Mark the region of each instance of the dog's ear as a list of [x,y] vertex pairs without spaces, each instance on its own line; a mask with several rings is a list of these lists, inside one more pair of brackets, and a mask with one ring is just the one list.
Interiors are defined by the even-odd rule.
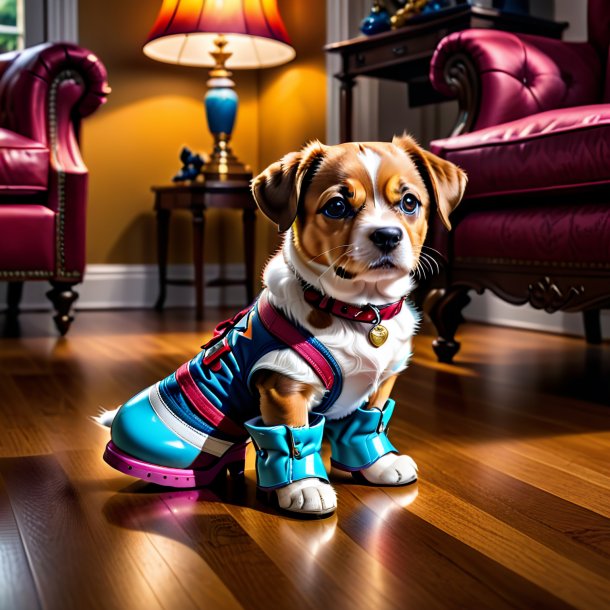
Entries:
[[254,198],[261,211],[277,225],[279,232],[283,232],[290,228],[296,217],[305,192],[324,157],[327,147],[317,141],[313,141],[300,151],[287,154],[279,161],[272,164],[256,177],[252,181],[251,187]]
[[392,143],[407,153],[415,163],[418,170],[424,181],[432,199],[436,202],[437,209],[443,223],[447,229],[451,229],[449,216],[462,199],[467,182],[467,174],[454,164],[439,157],[421,148],[414,139],[405,133],[401,136],[394,136]]

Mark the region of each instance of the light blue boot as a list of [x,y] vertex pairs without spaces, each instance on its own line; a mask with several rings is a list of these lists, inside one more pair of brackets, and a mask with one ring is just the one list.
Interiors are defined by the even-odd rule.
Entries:
[[150,397],[155,387],[142,391],[124,404],[118,411],[112,422],[111,439],[104,453],[104,461],[121,472],[158,485],[187,488],[209,485],[220,475],[224,475],[227,470],[235,477],[243,474],[248,440],[236,442],[228,447],[221,455],[207,453],[181,438],[163,423],[153,408]]
[[120,450],[129,455],[149,463],[161,465],[171,468],[185,469],[194,463],[201,451],[180,438],[161,421],[152,406],[149,397],[151,388],[147,388],[130,399],[121,407],[112,423],[111,436],[113,444]]
[[355,473],[370,466],[383,456],[389,453],[398,453],[396,449],[388,439],[387,432],[389,421],[394,411],[395,401],[389,398],[382,409],[360,407],[347,417],[337,420],[326,420],[325,427],[325,433],[331,445],[331,463],[333,467],[350,472]]
[[[250,434],[256,451],[256,468],[258,489],[268,500],[275,498],[282,509],[300,516],[326,516],[334,512],[336,505],[334,494],[328,482],[328,477],[320,454],[325,420],[323,416],[311,414],[309,427],[293,428],[284,425],[266,426],[260,416],[245,423],[246,428]],[[296,486],[299,501],[293,502],[286,496],[281,498],[287,502],[283,505],[280,496],[291,489],[292,484],[301,482],[311,479],[311,485]],[[326,501],[329,489],[332,494],[332,501]],[[323,493],[318,494],[320,485],[324,487]]]
[[296,428],[280,425],[268,427],[264,424],[261,416],[248,421],[244,424],[252,438],[256,452],[256,467],[258,487],[267,490],[276,489],[305,478],[318,478],[328,483],[328,477],[320,453],[324,427],[324,417],[320,415],[311,416],[309,427]]

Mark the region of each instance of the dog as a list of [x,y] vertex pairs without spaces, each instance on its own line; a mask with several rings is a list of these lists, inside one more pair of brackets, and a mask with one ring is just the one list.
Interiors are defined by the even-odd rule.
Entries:
[[250,439],[255,447],[258,491],[283,511],[302,517],[325,517],[335,512],[337,501],[320,454],[323,436],[331,442],[331,467],[351,473],[356,480],[373,485],[407,485],[417,480],[417,466],[411,457],[400,454],[388,439],[387,429],[395,405],[390,396],[397,375],[406,368],[411,354],[411,340],[420,318],[406,299],[414,286],[414,276],[425,262],[424,243],[432,210],[436,210],[445,226],[450,229],[449,216],[461,199],[468,179],[462,169],[424,150],[405,133],[388,143],[347,143],[329,147],[316,141],[272,164],[252,181],[252,192],[259,208],[285,236],[280,251],[265,265],[263,291],[253,305],[217,327],[214,336],[197,356],[160,382],[136,395],[115,411],[102,414],[97,422],[111,427],[111,439],[104,454],[105,461],[122,472],[163,485],[186,487],[210,484],[220,473],[243,474],[245,452]]

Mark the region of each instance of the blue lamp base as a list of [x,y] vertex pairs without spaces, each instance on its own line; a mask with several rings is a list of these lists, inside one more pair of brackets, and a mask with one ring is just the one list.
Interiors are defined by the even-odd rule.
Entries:
[[238,96],[234,89],[236,83],[230,78],[231,74],[223,65],[231,54],[223,50],[226,43],[225,37],[219,36],[215,42],[218,50],[211,53],[217,63],[210,73],[210,78],[207,82],[208,90],[204,99],[208,127],[214,138],[214,148],[210,158],[204,167],[203,174],[206,179],[212,179],[223,180],[239,178],[247,178],[251,173],[250,168],[239,161],[232,151],[230,145],[230,141],[233,130],[238,107]]

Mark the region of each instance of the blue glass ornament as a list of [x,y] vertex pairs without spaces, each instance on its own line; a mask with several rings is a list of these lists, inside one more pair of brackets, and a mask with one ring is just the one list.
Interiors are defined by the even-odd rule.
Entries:
[[391,28],[390,16],[386,9],[377,2],[375,1],[368,16],[363,19],[360,25],[360,31],[366,35],[371,35],[387,31]]

